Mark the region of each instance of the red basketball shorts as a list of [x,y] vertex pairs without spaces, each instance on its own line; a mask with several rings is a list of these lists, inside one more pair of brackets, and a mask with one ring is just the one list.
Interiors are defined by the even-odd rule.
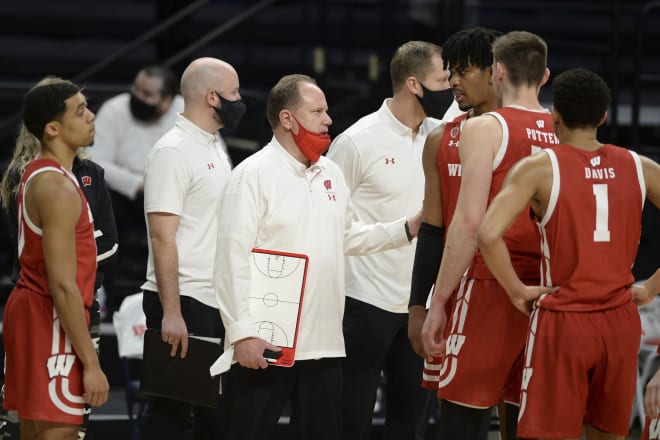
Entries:
[[459,288],[451,317],[448,322],[449,332],[444,360],[441,368],[438,395],[442,399],[469,406],[485,408],[495,405],[503,400],[515,404],[519,403],[522,366],[522,358],[526,336],[529,324],[529,317],[516,309],[503,289],[496,280],[463,279]]
[[23,289],[14,289],[9,298],[4,312],[3,327],[3,339],[5,351],[5,390],[4,409],[9,410],[17,410],[19,418],[71,424],[81,424],[84,406],[82,376],[83,368],[61,326],[53,305],[52,299]]
[[637,377],[637,363],[641,329],[638,311],[632,301],[620,307],[603,311],[581,313],[551,311],[540,308],[534,310],[530,324],[529,336],[526,347],[518,431],[518,437],[545,438],[573,438],[582,436],[582,424],[590,425],[600,430],[625,437],[628,433]]

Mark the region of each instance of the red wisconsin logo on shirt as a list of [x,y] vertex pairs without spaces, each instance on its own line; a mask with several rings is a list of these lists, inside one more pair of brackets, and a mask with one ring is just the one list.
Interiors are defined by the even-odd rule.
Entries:
[[324,186],[326,190],[331,190],[332,188],[332,183],[330,179],[328,179],[324,181]]
[[87,187],[92,185],[92,180],[91,176],[82,176],[81,179],[82,184]]

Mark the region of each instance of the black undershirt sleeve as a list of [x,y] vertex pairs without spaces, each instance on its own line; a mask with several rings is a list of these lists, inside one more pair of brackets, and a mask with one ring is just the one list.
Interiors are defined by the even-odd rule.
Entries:
[[439,227],[426,223],[422,223],[418,232],[415,256],[412,274],[411,291],[409,303],[409,307],[415,305],[425,306],[431,289],[436,280],[443,252],[445,231],[443,227]]

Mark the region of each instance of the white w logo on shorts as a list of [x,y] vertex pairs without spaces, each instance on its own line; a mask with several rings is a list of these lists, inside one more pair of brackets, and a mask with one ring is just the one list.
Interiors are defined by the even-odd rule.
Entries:
[[451,334],[446,343],[446,355],[452,355],[457,356],[459,353],[465,341],[466,337],[460,334]]
[[48,359],[47,363],[47,367],[50,379],[48,386],[48,392],[50,399],[54,406],[64,413],[72,415],[82,415],[84,407],[84,400],[82,396],[73,394],[70,389],[68,376],[69,376],[76,360],[76,356],[72,349],[71,343],[68,337],[62,332],[64,336],[63,340],[60,339],[60,322],[54,307],[53,308],[53,321],[51,347],[51,355]]
[[653,419],[650,421],[649,430],[649,440],[660,440],[660,418],[655,418],[657,419]]
[[452,318],[452,324],[451,333],[446,342],[446,355],[440,373],[439,388],[443,388],[453,380],[457,370],[458,356],[462,348],[466,341],[466,336],[462,334],[468,310],[472,287],[474,279],[466,280],[464,277],[461,281],[457,295],[457,300]]
[[75,361],[75,355],[71,354],[61,354],[59,355],[52,356],[47,360],[47,365],[49,376],[51,379],[56,376],[61,376],[68,377],[73,366]]

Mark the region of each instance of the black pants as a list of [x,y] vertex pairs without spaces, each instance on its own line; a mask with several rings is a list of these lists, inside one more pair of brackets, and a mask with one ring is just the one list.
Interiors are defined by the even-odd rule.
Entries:
[[385,378],[385,418],[384,439],[408,440],[424,438],[428,422],[430,405],[434,398],[433,391],[421,389],[421,383],[423,368],[423,359],[414,352],[407,335],[408,315],[388,312],[366,303],[347,297],[343,325],[347,356],[344,365],[343,424],[342,439],[347,440],[369,440],[377,388],[382,370]]
[[[217,440],[222,438],[222,426],[220,422],[221,404],[216,408],[197,406],[175,400],[157,397],[152,397],[141,433],[141,440],[178,440],[185,439],[190,419],[191,411],[194,417],[193,434],[193,440]],[[218,310],[189,297],[180,296],[181,311],[189,333],[201,336],[224,338],[224,329]],[[160,329],[162,324],[163,312],[157,292],[144,291],[143,300],[143,308],[146,316],[148,328]]]
[[222,405],[225,406],[223,423],[226,430],[224,440],[266,440],[273,437],[280,416],[287,402],[291,402],[290,432],[285,438],[297,440],[339,440],[341,420],[341,369],[342,359],[333,358],[319,360],[297,361],[291,368],[271,366],[263,370],[248,369],[235,364],[223,379],[223,396]]
[[[440,406],[440,411],[439,418],[436,424],[437,438],[442,439],[465,440],[487,440],[489,435],[489,431],[491,415],[491,408],[473,408],[460,405],[446,400],[442,400]],[[507,434],[507,440],[515,438],[515,434],[512,438]]]

